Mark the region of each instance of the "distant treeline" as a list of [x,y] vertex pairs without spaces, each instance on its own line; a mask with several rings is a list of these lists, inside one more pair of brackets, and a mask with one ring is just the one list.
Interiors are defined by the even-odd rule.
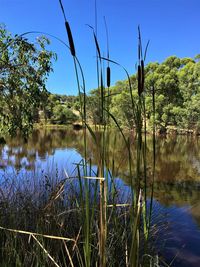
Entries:
[[[152,91],[155,90],[155,120],[157,129],[163,132],[168,128],[180,130],[192,130],[196,132],[200,132],[200,55],[197,55],[194,59],[190,58],[179,58],[175,56],[168,57],[163,63],[149,63],[145,68],[145,114],[148,128],[150,130],[153,122],[152,101]],[[105,101],[107,101],[107,108],[116,119],[121,126],[131,129],[135,126],[134,117],[132,111],[129,85],[127,80],[119,81],[108,91],[105,87]],[[48,99],[48,105],[45,106],[45,114],[46,118],[59,123],[67,123],[68,117],[63,115],[64,120],[60,119],[61,114],[73,110],[79,110],[80,106],[78,97],[74,96],[68,96],[50,95]],[[100,119],[101,107],[99,100],[100,90],[94,89],[89,92],[86,99],[87,117],[90,123],[95,124],[101,124],[108,123],[112,124],[112,121],[107,121],[105,117],[103,123]],[[135,74],[130,77],[133,90],[132,90],[134,102],[138,102],[137,85],[137,78]]]
[[[148,64],[145,68],[145,114],[148,126],[150,129],[153,121],[152,102],[152,92],[155,91],[155,120],[157,128],[162,131],[166,131],[167,127],[173,126],[179,129],[192,129],[196,131],[200,131],[200,55],[197,55],[194,59],[190,58],[180,58],[173,56],[168,57],[164,62],[160,63],[157,62]],[[115,86],[110,90],[114,96],[111,98],[110,111],[118,120],[121,125],[130,128],[134,127],[135,123],[129,107],[131,106],[130,94],[128,90],[128,80],[117,82]],[[134,101],[138,101],[137,90],[137,78],[134,74],[131,79],[133,90]],[[95,94],[93,90],[92,95]]]
[[[8,133],[14,134],[19,130],[26,134],[30,132],[34,123],[69,124],[76,122],[81,122],[80,113],[81,106],[79,102],[83,100],[83,95],[75,96],[67,96],[54,94],[50,94],[46,89],[46,81],[52,69],[52,59],[56,59],[56,55],[51,51],[47,50],[50,41],[44,36],[38,37],[35,43],[30,43],[26,38],[17,35],[12,36],[3,25],[0,25],[0,132],[0,136]],[[200,133],[200,54],[193,58],[179,58],[175,56],[168,57],[163,63],[149,63],[145,68],[145,89],[143,93],[144,97],[145,107],[143,111],[143,118],[146,119],[147,128],[151,130],[154,118],[158,130],[164,132],[169,128],[189,130]],[[94,89],[90,91],[84,99],[86,99],[86,115],[89,124],[114,124],[111,118],[114,118],[120,126],[130,129],[134,128],[136,118],[133,113],[129,82],[125,80],[119,81],[113,86],[109,88],[103,88],[104,96],[104,107],[112,116],[102,116],[100,98],[100,89]],[[133,101],[137,105],[138,97],[137,89],[138,87],[137,75],[131,75],[130,80],[132,88]],[[153,115],[152,101],[153,95],[153,90],[155,93],[155,118]]]
[[49,94],[45,105],[41,105],[40,109],[38,109],[38,115],[35,121],[36,122],[48,124],[58,124],[62,125],[66,124],[70,124],[76,121],[80,121],[79,110],[79,101],[77,96],[70,96],[55,94]]

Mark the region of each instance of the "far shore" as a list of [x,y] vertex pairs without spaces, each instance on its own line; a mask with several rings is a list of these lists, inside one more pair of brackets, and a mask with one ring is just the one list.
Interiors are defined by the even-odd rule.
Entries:
[[[156,135],[191,135],[200,136],[200,130],[192,129],[186,129],[180,128],[173,126],[167,126],[166,129],[160,129],[160,128],[156,130]],[[34,125],[34,129],[45,129],[43,128],[52,129],[70,129],[79,130],[83,128],[81,121],[76,123],[70,124],[45,124],[35,123]],[[103,129],[103,125],[99,125],[89,124],[92,130],[99,130]],[[127,128],[123,128],[124,132],[135,132],[135,128],[131,129]],[[151,129],[147,129],[147,134],[152,134],[152,130]],[[109,127],[110,130],[116,129],[116,127],[110,126]]]

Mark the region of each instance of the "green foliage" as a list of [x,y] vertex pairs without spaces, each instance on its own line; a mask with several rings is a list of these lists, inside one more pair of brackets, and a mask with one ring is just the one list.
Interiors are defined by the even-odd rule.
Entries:
[[[194,59],[190,58],[179,58],[175,56],[168,57],[163,63],[149,63],[145,68],[145,93],[146,113],[147,125],[151,128],[153,124],[152,91],[154,87],[155,93],[155,122],[158,128],[165,130],[168,126],[172,125],[179,128],[190,128],[198,130],[200,124],[199,120],[200,114],[200,67],[199,54]],[[131,128],[135,127],[136,123],[134,116],[132,112],[130,95],[128,89],[128,80],[118,81],[110,90],[111,97],[109,109],[121,126]],[[88,98],[89,99],[88,112],[95,122],[98,123],[99,114],[100,110],[98,106],[98,90],[92,90]],[[136,74],[130,77],[131,80],[133,97],[136,105],[138,100],[137,93],[137,85]]]
[[[129,92],[125,90],[113,97],[112,102],[111,113],[114,114],[115,117],[120,125],[122,125],[131,129],[134,127],[135,123],[132,111],[131,104],[132,104],[131,101]],[[133,92],[134,98],[135,99],[137,99],[137,92],[135,91]]]
[[58,124],[64,124],[71,123],[75,122],[78,118],[78,116],[76,115],[69,109],[64,105],[58,104],[53,109],[53,115],[51,119],[52,122]]
[[54,55],[51,51],[47,51],[45,47],[50,43],[44,36],[37,38],[36,43],[31,43],[26,39],[20,36],[15,35],[14,37],[9,33],[7,31],[4,26],[0,25],[0,105],[0,133],[6,133],[15,134],[17,130],[21,130],[26,135],[32,127],[37,111],[42,104],[44,104],[47,97],[45,82],[49,74],[52,70],[51,60]]
[[78,120],[79,119],[78,114],[77,116],[75,112],[76,108],[77,98],[76,96],[69,96],[54,94],[49,94],[46,104],[40,112],[40,119],[45,119],[46,122],[49,122],[55,124],[69,124],[74,122]]
[[100,90],[96,89],[97,90],[91,90],[89,95],[87,97],[88,116],[88,118],[94,124],[101,124],[102,122],[100,121],[101,113],[100,96]]
[[[87,117],[92,124],[105,124],[106,120],[106,118],[105,117],[103,121],[101,117],[102,112],[102,108],[100,100],[101,94],[101,92],[100,87],[99,89],[95,89],[91,90],[87,97]],[[107,107],[108,99],[108,94],[107,89],[104,88],[104,94],[103,96],[105,104],[105,108]]]
[[[199,99],[200,87],[199,79],[200,73],[200,63],[190,58],[183,58],[181,59],[173,56],[168,58],[161,64],[155,63],[148,64],[146,68],[146,89],[147,99],[151,97],[151,90],[153,85],[156,93],[156,123],[162,127],[167,127],[168,125],[172,125],[183,128],[194,127],[198,124],[198,118],[200,102],[195,99]],[[147,111],[151,113],[150,109],[150,101],[147,100]],[[192,103],[197,101],[199,104]]]

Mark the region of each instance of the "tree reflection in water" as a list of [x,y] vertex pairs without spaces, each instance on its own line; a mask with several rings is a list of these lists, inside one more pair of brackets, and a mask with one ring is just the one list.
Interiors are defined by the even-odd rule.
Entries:
[[[199,202],[200,196],[200,142],[198,137],[186,136],[169,136],[165,137],[158,137],[156,143],[156,168],[154,196],[158,210],[162,208],[162,220],[172,221],[169,233],[165,243],[165,252],[169,257],[173,258],[175,248],[181,247],[185,244],[178,255],[176,260],[176,266],[200,266],[200,235],[198,225],[200,228],[200,206]],[[31,173],[35,172],[38,165],[44,162],[47,162],[50,157],[54,157],[54,164],[59,168],[58,162],[70,155],[73,152],[74,161],[76,161],[76,156],[83,157],[84,151],[83,135],[82,131],[66,130],[35,129],[26,143],[20,135],[13,138],[6,138],[6,144],[0,144],[0,176],[11,168],[17,172],[24,171]],[[128,154],[125,147],[123,139],[118,132],[113,131],[109,133],[109,151],[106,152],[106,156],[109,167],[114,177],[120,177],[126,185],[130,185],[133,178],[128,176]],[[93,141],[88,133],[87,138],[88,154],[94,166],[98,161],[99,154]],[[151,135],[147,139],[147,144],[148,184],[151,185],[152,169],[152,154]],[[136,153],[134,149],[135,138],[132,132],[130,136],[133,149],[133,164],[136,170]],[[101,132],[96,132],[97,141],[101,141]]]

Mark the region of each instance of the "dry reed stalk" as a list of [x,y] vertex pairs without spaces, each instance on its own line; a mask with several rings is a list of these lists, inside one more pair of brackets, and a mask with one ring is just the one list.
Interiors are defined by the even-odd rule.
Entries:
[[[100,230],[99,247],[100,265],[100,267],[105,267],[106,265],[105,253],[106,235],[106,229],[105,225],[106,223],[105,218],[106,220],[106,215],[105,198],[105,193],[104,189],[105,183],[105,178],[104,180],[100,180]],[[99,172],[103,177],[103,170],[102,163],[100,163],[99,166]]]
[[100,180],[100,235],[99,246],[100,262],[100,267],[104,267],[105,265],[104,261],[105,245],[105,231],[104,233],[105,228],[104,215],[103,216],[104,212],[103,197],[103,187],[104,181],[102,180]]
[[95,180],[105,181],[105,178],[103,177],[93,177],[87,176],[83,176],[84,179],[88,179]]
[[68,238],[64,237],[49,235],[43,234],[32,232],[20,230],[7,228],[0,226],[0,229],[3,230],[16,233],[29,235],[40,236],[45,238],[54,239],[68,241],[75,242],[75,239]]
[[132,206],[130,204],[126,203],[124,204],[113,204],[107,205],[107,208],[118,207],[127,207]]
[[80,227],[78,234],[75,240],[75,242],[73,246],[72,250],[73,252],[76,246],[77,248],[77,243],[82,229],[82,227]]
[[[104,267],[106,265],[105,254],[105,247],[107,231],[106,223],[107,217],[106,213],[107,201],[107,189],[105,185],[105,178],[103,177],[99,177],[83,176],[84,179],[99,180],[100,188],[100,226],[99,243],[99,247],[100,263],[100,267]],[[101,168],[100,170],[100,174],[102,174]]]
[[63,242],[64,246],[69,259],[71,267],[74,267],[74,265],[70,254],[66,244],[64,240]]
[[139,246],[139,232],[138,228],[140,224],[140,218],[141,206],[142,192],[140,188],[139,192],[136,207],[135,216],[132,233],[132,243],[131,247],[129,263],[131,267],[132,266],[137,267],[138,265]]
[[39,241],[32,233],[31,235],[33,238],[38,244],[42,249],[44,252],[50,259],[54,264],[56,267],[60,267],[60,264],[59,266],[53,258],[44,247]]
[[62,181],[57,185],[55,189],[51,194],[49,198],[49,201],[48,202],[43,209],[43,211],[49,208],[50,207],[51,207],[55,200],[59,198],[60,196],[64,191],[64,187],[66,180],[65,180],[63,181]]

